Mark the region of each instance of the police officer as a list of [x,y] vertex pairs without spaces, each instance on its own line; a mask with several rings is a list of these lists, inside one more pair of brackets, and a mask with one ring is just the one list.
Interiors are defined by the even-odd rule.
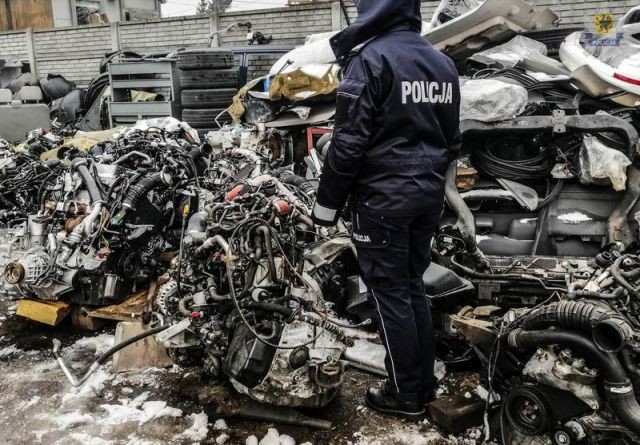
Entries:
[[431,46],[420,34],[422,24],[419,0],[357,0],[358,18],[352,25],[331,39],[332,48],[343,69],[343,79],[338,89],[335,131],[328,151],[313,213],[314,222],[322,226],[334,226],[349,197],[353,211],[353,242],[357,248],[361,276],[368,288],[380,334],[386,349],[385,365],[389,376],[383,388],[370,388],[366,395],[366,403],[377,411],[414,420],[422,418],[425,404],[433,399],[434,344],[431,314],[425,294],[422,277],[430,262],[430,244],[443,207],[445,176],[448,166],[460,149],[459,112],[460,95],[458,75],[452,61]]

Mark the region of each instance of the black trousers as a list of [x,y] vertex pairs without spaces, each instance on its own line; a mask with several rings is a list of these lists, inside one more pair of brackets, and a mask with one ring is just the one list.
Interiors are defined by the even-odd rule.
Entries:
[[369,290],[369,295],[386,352],[385,364],[389,377],[390,387],[400,400],[409,401],[421,400],[424,394],[432,390],[434,363],[434,338],[431,311],[424,291],[423,275],[430,263],[431,242],[438,218],[431,215],[404,218],[373,216],[354,211],[352,239],[357,248],[359,265],[362,278]]

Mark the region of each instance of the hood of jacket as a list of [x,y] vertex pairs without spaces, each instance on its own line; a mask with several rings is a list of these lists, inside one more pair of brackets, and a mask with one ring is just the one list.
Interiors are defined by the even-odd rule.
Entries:
[[421,0],[354,0],[358,13],[357,21],[331,39],[331,46],[338,62],[343,62],[351,51],[359,45],[400,25],[407,25],[419,32],[422,25],[422,21],[420,9]]

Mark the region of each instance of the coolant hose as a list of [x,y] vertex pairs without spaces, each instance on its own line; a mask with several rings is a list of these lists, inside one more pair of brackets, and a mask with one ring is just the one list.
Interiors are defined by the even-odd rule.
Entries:
[[227,241],[220,235],[216,235],[216,236],[208,238],[201,246],[197,248],[194,252],[196,256],[202,256],[212,249],[218,244],[225,252],[229,252],[229,245]]
[[208,212],[204,211],[200,211],[193,214],[189,219],[186,231],[185,245],[190,245],[197,244],[203,242],[206,238],[206,229],[208,217]]
[[578,290],[573,293],[575,298],[584,298],[608,300],[612,300],[619,299],[624,296],[624,288],[617,288],[613,291],[608,293],[604,292]]
[[164,185],[170,185],[172,181],[170,176],[162,173],[155,173],[140,180],[129,190],[123,202],[122,206],[126,208],[133,209],[139,200],[149,192],[154,189]]
[[629,255],[624,255],[619,257],[609,269],[612,277],[615,281],[626,289],[629,293],[631,297],[637,298],[639,295],[638,291],[630,284],[622,274],[622,270],[620,267],[624,260],[630,257]]
[[277,178],[283,183],[292,185],[298,188],[305,194],[310,197],[315,195],[316,190],[313,184],[302,177],[297,175],[286,169],[277,171]]
[[535,330],[544,329],[555,326],[565,329],[575,330],[592,334],[594,343],[604,352],[617,352],[632,341],[634,336],[634,329],[628,321],[619,313],[607,307],[588,302],[564,300],[534,309],[524,316],[522,327],[526,330]]
[[456,226],[460,232],[469,253],[473,258],[476,265],[486,267],[489,263],[480,249],[477,244],[475,218],[473,214],[458,191],[457,184],[457,165],[454,160],[449,167],[446,174],[445,191],[446,202],[457,217]]
[[94,178],[91,174],[87,166],[87,160],[84,158],[74,158],[72,162],[73,167],[76,169],[86,188],[89,194],[90,198],[92,204],[102,200],[102,197],[99,190]]
[[29,216],[24,212],[20,211],[1,210],[3,211],[0,211],[0,221],[8,221],[16,219],[25,219]]
[[262,234],[267,254],[269,266],[269,275],[272,283],[278,283],[277,271],[273,252],[272,239],[270,229],[266,226],[259,226],[256,230],[257,233]]
[[640,406],[636,398],[633,386],[620,362],[614,353],[601,351],[586,335],[574,332],[549,330],[541,331],[529,331],[515,330],[508,335],[508,342],[510,346],[519,349],[530,349],[552,345],[557,345],[571,349],[585,359],[590,367],[598,368],[604,380],[604,388],[605,396],[612,410],[623,425],[636,433],[640,433]]

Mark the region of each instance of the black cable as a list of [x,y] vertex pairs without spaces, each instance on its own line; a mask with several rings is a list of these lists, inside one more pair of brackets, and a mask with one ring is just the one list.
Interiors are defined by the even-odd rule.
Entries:
[[538,154],[530,157],[516,160],[502,158],[495,154],[492,147],[485,146],[477,148],[472,155],[472,164],[487,176],[506,179],[515,181],[530,180],[534,180],[548,177],[555,165],[555,156],[552,156],[548,149],[541,149]]

